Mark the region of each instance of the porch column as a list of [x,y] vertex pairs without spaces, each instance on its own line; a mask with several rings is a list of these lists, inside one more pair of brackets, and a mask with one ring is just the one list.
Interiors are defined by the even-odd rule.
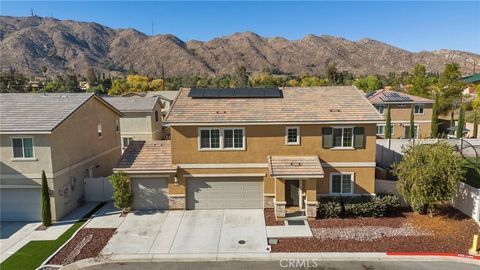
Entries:
[[285,181],[282,179],[275,178],[275,198],[274,202],[275,206],[275,215],[277,219],[281,219],[285,218],[285,207],[286,203],[285,198]]
[[305,209],[306,217],[310,219],[315,219],[317,215],[317,179],[306,179],[305,182],[306,188],[305,186],[306,194]]

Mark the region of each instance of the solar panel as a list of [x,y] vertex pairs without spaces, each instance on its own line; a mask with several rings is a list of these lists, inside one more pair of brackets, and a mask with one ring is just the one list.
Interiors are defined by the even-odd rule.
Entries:
[[398,95],[400,94],[398,93],[392,92],[394,93],[384,93],[383,96],[379,97],[385,102],[413,102],[413,101],[410,97]]
[[192,88],[187,96],[194,98],[279,98],[283,97],[282,91],[278,88],[245,88],[223,89],[206,89]]

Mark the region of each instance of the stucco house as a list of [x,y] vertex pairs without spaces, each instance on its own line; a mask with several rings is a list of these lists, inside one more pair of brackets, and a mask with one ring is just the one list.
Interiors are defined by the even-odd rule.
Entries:
[[[414,134],[416,138],[431,138],[431,122],[433,105],[434,101],[433,100],[404,93],[391,90],[381,89],[367,94],[368,100],[374,105],[378,112],[386,117],[388,107],[390,107],[392,128],[391,132],[392,136],[392,139],[408,138],[410,122],[411,108],[414,107]],[[376,126],[378,127],[376,133],[379,138],[384,138],[386,123],[384,122]]]
[[316,217],[316,205],[319,197],[330,195],[352,196],[375,193],[375,167],[376,125],[385,120],[357,88],[340,86],[334,87],[251,89],[181,89],[165,121],[171,130],[171,140],[135,142],[128,147],[114,171],[126,173],[129,178],[134,195],[133,208],[174,209],[273,208],[278,219],[284,218],[288,212],[301,210],[308,219]]
[[173,102],[178,94],[179,91],[166,90],[162,91],[150,91],[145,94],[149,96],[159,97],[160,99],[163,104],[162,114],[165,118],[168,113],[170,109]]
[[58,220],[81,204],[84,197],[84,177],[97,177],[110,175],[114,166],[121,156],[119,119],[122,114],[101,98],[91,93],[1,93],[0,98],[0,158],[1,166],[0,175],[1,221],[41,221],[41,172],[45,171],[50,191],[52,218]]
[[120,129],[122,149],[126,149],[131,141],[141,140],[145,141],[162,139],[162,123],[163,119],[162,114],[163,105],[158,97],[148,97],[144,95],[133,95],[129,96],[104,96],[103,98],[123,114],[123,115],[120,119]]

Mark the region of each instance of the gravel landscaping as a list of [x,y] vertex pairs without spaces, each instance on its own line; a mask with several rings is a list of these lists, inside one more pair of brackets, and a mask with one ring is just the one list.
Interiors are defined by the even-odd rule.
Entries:
[[65,265],[84,259],[98,256],[107,243],[113,235],[116,229],[90,229],[88,228],[80,230],[76,236],[66,245],[50,260],[48,264],[61,265]]
[[264,214],[266,226],[283,226],[285,225],[284,221],[277,221],[275,217],[274,210],[275,209],[264,209]]
[[353,218],[319,219],[309,222],[314,238],[299,238],[279,239],[279,243],[272,246],[272,252],[442,252],[466,254],[471,245],[473,234],[480,234],[480,228],[473,220],[454,209],[450,209],[442,214],[434,217],[407,212],[400,213],[392,217],[378,218]]

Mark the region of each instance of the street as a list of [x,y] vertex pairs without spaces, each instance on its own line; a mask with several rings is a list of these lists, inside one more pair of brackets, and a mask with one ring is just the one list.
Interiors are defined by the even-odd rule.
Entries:
[[341,261],[324,261],[312,259],[308,260],[299,260],[295,259],[291,260],[286,259],[281,261],[243,261],[199,262],[120,262],[104,264],[87,267],[81,269],[88,270],[124,270],[128,269],[143,270],[160,270],[164,269],[173,270],[180,270],[191,269],[200,270],[207,269],[218,270],[222,269],[235,270],[258,269],[272,270],[275,269],[308,269],[331,270],[426,270],[475,270],[480,269],[478,265],[455,262],[437,261],[439,262],[430,261],[418,262],[396,261],[364,261],[366,262],[354,261],[349,262]]

